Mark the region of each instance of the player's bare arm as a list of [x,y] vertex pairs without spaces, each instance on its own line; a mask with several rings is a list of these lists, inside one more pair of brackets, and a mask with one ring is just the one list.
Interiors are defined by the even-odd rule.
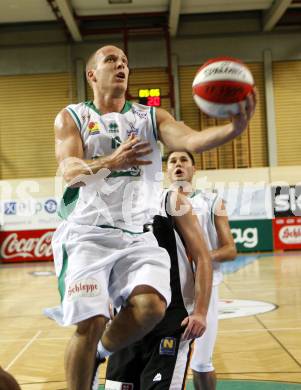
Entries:
[[234,260],[236,258],[237,254],[236,246],[231,232],[229,223],[224,202],[222,200],[217,206],[214,218],[215,226],[217,233],[219,244],[219,248],[210,252],[212,260],[221,262]]
[[156,113],[159,138],[170,150],[179,151],[184,149],[188,151],[200,153],[219,146],[230,141],[242,133],[247,128],[248,124],[254,113],[256,104],[256,91],[247,96],[247,103],[245,109],[241,103],[239,114],[233,117],[231,123],[221,126],[211,127],[205,130],[199,131],[192,129],[183,122],[176,121],[166,110],[158,108]]
[[77,126],[68,112],[64,108],[57,116],[55,120],[55,151],[57,160],[65,180],[74,187],[84,185],[88,176],[96,173],[100,170],[104,168],[111,171],[118,170],[127,169],[133,166],[142,165],[148,165],[152,162],[141,158],[152,152],[148,142],[141,142],[140,139],[132,135],[124,142],[110,155],[91,160],[84,159],[84,154],[82,141]]
[[186,340],[199,337],[206,331],[206,318],[210,299],[212,284],[212,266],[210,254],[204,238],[201,226],[199,224],[197,217],[193,214],[191,205],[187,198],[182,194],[171,194],[174,199],[176,196],[176,210],[183,209],[187,211],[182,215],[174,216],[175,224],[183,238],[190,254],[194,260],[196,266],[195,277],[195,305],[193,314],[183,320],[182,326],[186,326],[186,328],[182,338]]

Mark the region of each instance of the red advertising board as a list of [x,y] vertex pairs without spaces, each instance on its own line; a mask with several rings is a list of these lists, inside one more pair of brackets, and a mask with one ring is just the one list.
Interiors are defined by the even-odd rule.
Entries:
[[51,242],[53,233],[55,229],[49,229],[45,230],[37,230],[15,231],[0,231],[0,260],[5,263],[8,262],[16,262],[39,261],[49,261],[53,260]]
[[285,250],[294,249],[301,249],[301,217],[285,217],[283,218],[277,218],[273,219],[273,225],[274,245],[274,249],[281,249]]

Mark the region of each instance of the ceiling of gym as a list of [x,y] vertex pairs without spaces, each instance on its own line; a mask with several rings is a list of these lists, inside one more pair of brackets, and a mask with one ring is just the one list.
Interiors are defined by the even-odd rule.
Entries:
[[[256,20],[259,30],[264,32],[284,30],[291,30],[295,31],[301,27],[301,0],[69,0],[11,0],[7,1],[1,0],[0,29],[9,26],[29,28],[37,24],[52,24],[65,29],[67,38],[78,42],[87,40],[89,36],[95,36],[107,33],[115,33],[119,31],[129,34],[139,34],[139,31],[148,30],[153,31],[157,28],[168,28],[172,37],[181,34],[181,25],[190,21],[195,24],[210,21],[225,24],[231,20],[243,20],[249,18]],[[214,29],[209,29],[207,35],[214,34]]]

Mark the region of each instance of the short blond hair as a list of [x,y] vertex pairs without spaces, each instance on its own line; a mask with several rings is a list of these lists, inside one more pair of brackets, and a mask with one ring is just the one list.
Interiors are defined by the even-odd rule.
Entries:
[[91,88],[92,88],[92,84],[91,81],[88,76],[88,71],[92,69],[95,69],[96,65],[96,63],[97,53],[99,49],[98,49],[92,53],[88,58],[86,62],[85,72],[86,78]]

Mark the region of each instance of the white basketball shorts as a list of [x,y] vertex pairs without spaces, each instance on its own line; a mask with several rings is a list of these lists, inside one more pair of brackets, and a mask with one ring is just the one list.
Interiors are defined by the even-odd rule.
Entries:
[[212,287],[212,291],[207,315],[207,327],[205,333],[199,338],[195,339],[194,344],[194,348],[192,358],[190,364],[191,369],[198,372],[207,372],[214,371],[214,367],[212,362],[212,358],[217,335],[218,325],[218,285]]
[[123,305],[135,287],[141,285],[147,285],[152,287],[164,297],[168,305],[171,299],[170,284],[170,261],[167,251],[159,246],[155,237],[151,232],[132,234],[119,229],[94,226],[81,225],[64,221],[55,232],[52,242],[56,274],[58,278],[59,290],[61,297],[63,313],[61,325],[71,325],[97,315],[102,315],[109,318],[109,301],[113,301],[114,306],[118,307]]

